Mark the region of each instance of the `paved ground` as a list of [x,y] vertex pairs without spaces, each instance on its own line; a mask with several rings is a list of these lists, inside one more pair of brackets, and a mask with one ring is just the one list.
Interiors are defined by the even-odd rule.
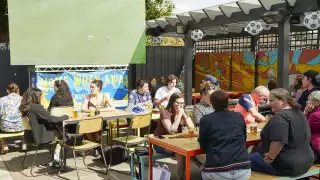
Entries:
[[[67,164],[69,168],[64,172],[60,174],[57,173],[53,174],[38,176],[35,178],[31,176],[30,172],[30,168],[24,170],[21,165],[23,159],[24,153],[19,151],[19,147],[10,147],[10,152],[4,155],[1,155],[0,162],[0,180],[30,180],[34,179],[39,180],[51,180],[56,179],[73,180],[77,179],[77,174],[75,170],[75,166],[73,158],[71,153],[68,154]],[[77,164],[80,170],[79,172],[82,180],[87,180],[98,179],[115,180],[130,180],[132,176],[121,173],[116,172],[111,170],[107,175],[97,173],[88,169],[83,165],[82,158],[78,156],[77,160]],[[168,165],[172,173],[172,180],[176,179],[175,175],[176,161],[172,159],[169,158],[158,161],[161,166],[164,163]],[[49,162],[50,156],[48,150],[40,150],[37,159],[37,164],[44,164]],[[85,160],[89,166],[96,167],[102,167],[102,163],[98,160],[91,156],[90,156]],[[34,173],[38,175],[44,173],[52,172],[52,168],[44,166],[34,167]],[[111,168],[123,171],[127,173],[130,171],[128,163],[124,163]],[[192,179],[201,179],[200,173],[196,167],[193,164],[191,168],[192,172]],[[30,167],[34,156],[34,151],[27,156],[26,163],[25,167]],[[148,165],[145,168],[145,177],[148,177]]]

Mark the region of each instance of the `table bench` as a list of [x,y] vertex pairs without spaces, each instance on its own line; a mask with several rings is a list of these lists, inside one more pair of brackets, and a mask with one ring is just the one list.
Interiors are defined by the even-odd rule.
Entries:
[[[284,177],[274,176],[267,174],[259,172],[252,171],[251,174],[250,180],[283,180],[293,180],[302,178],[309,177],[320,174],[320,166],[318,165],[313,165],[309,170],[308,172],[300,176],[296,177]],[[318,179],[320,178],[318,177],[317,177]]]
[[4,153],[4,149],[5,143],[4,144],[5,139],[15,137],[23,137],[24,135],[24,131],[22,132],[21,132],[13,133],[15,132],[11,133],[0,133],[1,148],[0,153],[2,154]]

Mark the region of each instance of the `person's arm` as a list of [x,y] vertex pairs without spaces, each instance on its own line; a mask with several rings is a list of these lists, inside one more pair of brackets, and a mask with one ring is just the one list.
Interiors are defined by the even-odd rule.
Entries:
[[106,108],[112,108],[113,106],[110,100],[105,93],[104,95],[103,93],[103,103],[105,104]]
[[51,99],[49,105],[47,109],[49,113],[50,112],[53,106],[54,103],[55,105],[56,100],[55,96],[56,98],[55,94]]
[[58,116],[53,116],[41,106],[40,105],[39,109],[37,109],[35,113],[38,120],[39,121],[41,121],[48,124],[52,124],[60,122],[64,120],[65,120],[69,119],[69,115],[65,115],[57,117]]
[[193,123],[197,126],[201,125],[200,124],[200,120],[202,117],[203,116],[201,112],[197,106],[194,106],[193,110],[194,108],[194,110],[192,114],[192,117]]
[[253,108],[248,109],[248,111],[255,119],[258,123],[265,122],[267,120],[266,117],[265,118],[262,114],[261,115],[255,107],[251,107]]
[[185,123],[189,129],[194,129],[195,127],[190,117],[190,116],[185,113],[183,113],[182,118],[184,119]]
[[134,93],[131,91],[129,95],[128,101],[128,105],[131,106],[136,105],[135,98],[134,97]]
[[161,89],[158,89],[155,95],[154,102],[156,106],[162,105],[160,104],[162,103],[169,100],[169,97],[168,96],[164,97],[161,96],[161,91],[160,93]]
[[82,105],[81,110],[84,112],[88,112],[89,111],[88,106],[89,101],[90,97],[89,96],[91,95],[88,95],[85,99]]
[[177,131],[182,118],[182,114],[178,113],[180,114],[175,115],[173,123],[171,123],[171,118],[170,120],[171,116],[169,112],[167,112],[163,111],[160,116],[160,120],[166,130],[170,133],[178,132]]
[[306,118],[308,118],[308,122],[310,127],[311,133],[320,132],[320,116],[316,114],[308,114],[310,115]]
[[277,115],[272,119],[271,126],[269,132],[269,141],[271,142],[269,146],[269,152],[266,153],[264,158],[266,163],[272,163],[273,161],[278,155],[281,151],[284,145],[288,143],[289,135],[289,125],[287,121],[281,115]]
[[208,147],[207,140],[206,136],[207,138],[207,130],[210,126],[206,123],[205,115],[200,122],[199,134],[198,141],[201,149],[207,149]]
[[238,101],[239,105],[240,105],[245,109],[254,117],[257,122],[262,122],[266,121],[266,118],[258,112],[257,108],[254,106],[251,100],[251,97],[249,95],[246,94],[242,95],[239,99],[239,103]]

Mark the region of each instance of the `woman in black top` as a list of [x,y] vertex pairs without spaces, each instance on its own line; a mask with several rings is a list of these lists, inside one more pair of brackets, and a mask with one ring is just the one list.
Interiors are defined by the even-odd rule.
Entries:
[[261,132],[261,143],[257,152],[251,155],[251,166],[253,171],[257,171],[279,176],[298,176],[307,172],[313,163],[314,156],[310,146],[311,134],[307,119],[296,104],[294,99],[291,98],[289,92],[281,88],[271,90],[269,99],[272,110],[275,114],[267,123]]
[[212,106],[215,110],[214,112],[203,116],[200,121],[200,132],[198,140],[201,148],[205,150],[206,154],[206,162],[204,167],[202,170],[202,177],[204,180],[215,179],[222,179],[229,180],[227,179],[248,180],[251,174],[250,163],[250,158],[246,148],[246,137],[247,135],[245,121],[243,117],[240,113],[228,111],[228,94],[224,91],[218,90],[213,92],[210,98]]
[[49,113],[52,107],[67,106],[74,106],[73,100],[69,88],[67,84],[64,80],[56,80],[54,83],[54,87],[55,95],[51,98],[50,103],[48,109]]
[[30,136],[31,134],[29,133],[32,133],[32,138],[33,137],[36,144],[41,144],[50,142],[54,140],[54,132],[56,125],[69,118],[69,117],[70,116],[66,115],[59,117],[53,116],[47,111],[44,108],[41,104],[42,91],[40,89],[36,88],[29,88],[24,94],[19,108],[23,116],[27,116],[29,118],[32,129],[32,132],[26,132],[25,135]]

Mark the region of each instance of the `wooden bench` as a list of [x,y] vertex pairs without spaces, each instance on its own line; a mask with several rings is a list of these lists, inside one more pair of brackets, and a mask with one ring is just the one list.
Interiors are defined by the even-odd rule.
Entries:
[[1,148],[1,152],[0,152],[1,154],[5,153],[4,150],[5,142],[4,144],[5,140],[5,139],[15,137],[20,137],[24,136],[24,132],[20,132],[16,133],[0,133]]
[[309,170],[308,172],[300,176],[296,177],[284,177],[274,176],[263,173],[252,171],[251,174],[250,180],[292,180],[297,179],[319,175],[320,173],[320,166],[318,165],[313,165]]

